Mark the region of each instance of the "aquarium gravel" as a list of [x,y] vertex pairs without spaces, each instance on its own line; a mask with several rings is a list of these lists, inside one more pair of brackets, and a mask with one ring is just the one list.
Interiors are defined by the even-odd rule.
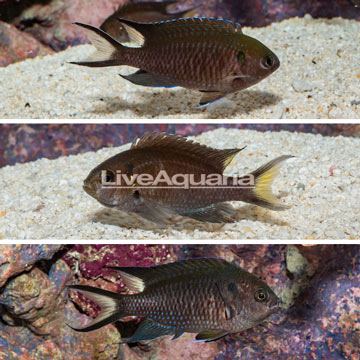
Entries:
[[174,216],[172,224],[161,228],[134,215],[128,215],[117,210],[106,208],[85,193],[82,188],[83,181],[91,169],[112,155],[129,148],[129,144],[115,148],[105,148],[95,152],[59,158],[55,160],[41,159],[33,162],[0,168],[0,238],[37,239],[49,238],[58,239],[134,239],[138,240],[161,239],[215,239],[224,240],[241,238],[256,239],[354,239],[360,235],[360,226],[360,139],[285,132],[260,132],[249,130],[227,129],[220,128],[192,138],[201,143],[218,148],[247,147],[234,158],[225,173],[230,175],[248,173],[279,155],[292,154],[297,158],[286,161],[273,185],[273,191],[287,204],[292,206],[289,210],[277,212],[239,202],[232,202],[236,209],[238,221],[230,224],[217,224],[201,223],[191,219]]
[[360,118],[360,95],[359,91],[360,77],[360,53],[355,45],[359,42],[360,22],[337,18],[329,20],[323,19],[313,19],[308,15],[303,18],[295,18],[261,28],[243,28],[244,33],[258,39],[276,53],[281,62],[280,68],[273,74],[253,87],[229,96],[211,105],[207,108],[197,109],[200,93],[181,88],[167,89],[136,86],[118,76],[119,73],[127,74],[135,70],[126,67],[90,68],[67,64],[71,61],[81,61],[94,51],[94,47],[90,45],[77,46],[54,55],[27,60],[0,69],[0,118],[9,118],[149,118],[157,117],[166,118],[353,118]]

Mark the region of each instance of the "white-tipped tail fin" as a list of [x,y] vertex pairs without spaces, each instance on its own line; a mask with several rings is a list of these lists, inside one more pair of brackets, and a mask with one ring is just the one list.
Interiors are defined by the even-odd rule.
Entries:
[[96,47],[96,51],[88,57],[85,61],[77,62],[70,62],[73,64],[88,66],[93,67],[114,66],[117,65],[121,65],[121,58],[120,54],[123,49],[122,45],[108,34],[102,30],[96,27],[86,24],[76,22],[75,24],[87,30],[88,37],[92,44]]
[[92,321],[88,324],[84,326],[79,327],[73,326],[69,324],[68,325],[75,330],[85,332],[95,330],[106,325],[118,320],[125,316],[119,309],[119,305],[121,302],[121,295],[108,291],[103,290],[99,288],[94,287],[85,285],[73,285],[68,287],[69,289],[77,291],[83,294],[87,298],[91,300],[97,304],[101,308],[99,315]]

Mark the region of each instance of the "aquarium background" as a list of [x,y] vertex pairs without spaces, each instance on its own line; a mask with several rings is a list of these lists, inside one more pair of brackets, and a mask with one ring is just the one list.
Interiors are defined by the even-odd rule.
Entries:
[[[64,50],[65,48],[87,42],[87,38],[79,28],[71,24],[75,21],[83,22],[98,26],[120,5],[127,2],[123,0],[94,0],[90,1],[82,0],[0,0],[0,66],[5,66],[11,63],[40,55],[50,54],[56,51]],[[316,18],[327,18],[340,17],[360,20],[360,0],[209,0],[205,1],[199,0],[179,1],[178,9],[182,10],[191,7],[198,6],[198,16],[222,18],[238,22],[243,26],[261,27],[289,18],[309,14]]]
[[36,160],[43,157],[53,159],[63,156],[72,155],[97,150],[103,147],[119,146],[133,141],[134,137],[140,137],[145,133],[150,131],[173,133],[184,136],[195,135],[221,127],[244,129],[244,128],[261,131],[291,131],[318,134],[329,136],[341,136],[360,137],[360,124],[263,124],[0,124],[0,167]]
[[[0,339],[1,358],[8,359],[99,360],[120,359],[125,360],[176,359],[213,359],[217,360],[236,359],[258,360],[319,359],[357,359],[360,348],[359,338],[360,264],[360,245],[318,245],[312,246],[278,245],[122,245],[59,245],[0,245],[0,252],[0,302],[1,306]],[[189,344],[194,336],[186,334],[174,341],[167,337],[151,341],[146,344],[119,345],[119,332],[125,336],[131,334],[138,325],[138,321],[119,322],[89,333],[82,333],[71,330],[65,322],[78,320],[85,315],[96,316],[98,311],[94,304],[80,297],[75,307],[66,294],[65,285],[74,282],[96,286],[113,291],[124,290],[124,284],[103,266],[107,264],[117,264],[121,266],[148,266],[196,257],[212,257],[223,258],[240,266],[261,278],[282,298],[284,311],[272,317],[270,322],[207,344]]]

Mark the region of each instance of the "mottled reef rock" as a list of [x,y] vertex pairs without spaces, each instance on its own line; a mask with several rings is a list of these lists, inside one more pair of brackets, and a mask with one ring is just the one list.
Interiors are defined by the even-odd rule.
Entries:
[[43,55],[52,54],[53,52],[50,47],[45,46],[42,44],[34,37],[30,34],[19,30],[13,25],[0,21],[0,66],[5,66],[18,61],[24,60],[28,58],[33,58],[39,55]]
[[[111,282],[111,275],[102,277],[101,267],[107,264],[112,264],[140,266],[149,266],[163,261],[168,257],[169,249],[165,246],[154,246],[144,245],[134,246],[102,245],[86,246],[68,246],[54,254],[61,247],[57,245],[11,245],[0,245],[0,276],[1,282],[0,304],[1,308],[0,337],[1,358],[8,359],[32,360],[59,359],[89,360],[94,359],[104,360],[117,358],[118,350],[122,353],[126,359],[134,358],[129,347],[119,349],[120,336],[115,326],[111,325],[90,333],[81,333],[71,330],[65,322],[81,321],[85,318],[67,298],[65,284],[76,281],[80,281],[99,286],[115,291],[122,288],[121,284],[117,285]],[[16,269],[11,268],[13,263],[17,265]]]
[[[346,359],[357,360],[360,349],[359,337],[360,265],[360,246],[341,245],[303,246],[250,245],[212,246],[179,245],[175,246],[149,245],[80,245],[63,247],[52,245],[11,246],[1,245],[0,250],[0,279],[3,279],[0,297],[1,310],[0,335],[0,346],[5,359],[101,359],[171,359],[190,358],[223,360],[244,358],[249,359]],[[71,330],[65,322],[85,321],[88,316],[96,316],[98,310],[94,304],[77,294],[72,293],[73,302],[69,301],[64,285],[73,282],[98,286],[115,291],[124,290],[124,286],[114,273],[101,269],[106,264],[111,265],[146,266],[186,258],[191,258],[200,256],[225,258],[234,262],[265,280],[283,300],[284,310],[270,318],[268,323],[238,334],[233,334],[220,341],[207,344],[189,344],[194,335],[188,334],[174,341],[167,337],[136,345],[119,345],[120,334],[127,335],[136,329],[138,320],[131,320],[110,325],[93,332],[81,333]],[[9,272],[3,260],[7,255],[12,263],[18,258],[16,271]]]
[[50,260],[61,247],[61,245],[18,245],[0,245],[0,288],[12,277],[32,268],[37,261],[41,260]]
[[185,136],[195,135],[221,127],[236,128],[246,128],[261,131],[278,131],[283,130],[319,134],[326,136],[360,136],[360,124],[354,124],[194,124],[113,124],[109,125],[103,124],[90,124],[86,125],[76,124],[0,124],[0,167],[7,165],[12,165],[18,162],[22,163],[36,160],[43,157],[53,159],[64,156],[98,150],[103,147],[118,146],[131,142],[136,137],[140,137],[146,132],[152,131],[174,133]]
[[1,18],[5,18],[21,30],[32,35],[42,43],[50,46],[53,50],[58,51],[65,49],[67,47],[87,42],[87,38],[83,31],[72,23],[76,21],[90,23],[94,25],[100,25],[103,20],[113,12],[122,1],[116,0],[94,0],[90,1],[78,0],[54,0],[50,1],[24,1],[21,3],[7,4],[5,10],[5,5],[0,5],[0,9],[4,14]]
[[[42,55],[41,51],[37,50],[40,45],[34,43],[35,39],[56,51],[62,50],[69,46],[87,42],[87,37],[81,29],[71,23],[75,21],[84,22],[97,26],[121,4],[125,3],[125,0],[94,0],[90,1],[80,0],[0,0],[0,19],[14,25],[20,30],[33,36],[22,35],[19,40],[8,48],[8,56],[0,48],[0,58],[5,57],[0,66],[22,59],[11,54],[20,48],[32,48],[32,52],[23,52],[31,57],[38,54]],[[308,13],[315,17],[339,17],[360,19],[360,9],[354,6],[358,0],[321,0],[309,1],[287,0],[209,0],[205,2],[198,0],[188,0],[180,3],[179,7],[180,11],[186,7],[199,6],[198,16],[213,16],[238,22],[245,26],[265,26],[273,22],[296,16],[303,16]]]

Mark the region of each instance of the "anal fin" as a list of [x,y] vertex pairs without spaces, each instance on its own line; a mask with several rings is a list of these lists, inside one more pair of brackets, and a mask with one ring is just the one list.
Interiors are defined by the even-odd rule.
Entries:
[[204,330],[196,335],[196,341],[194,342],[203,342],[201,341],[208,342],[218,340],[228,334],[228,332],[223,330]]
[[233,207],[229,204],[225,203],[216,203],[218,204],[213,204],[206,207],[202,208],[195,209],[179,213],[180,215],[189,217],[199,221],[214,223],[227,223],[235,221],[235,211]]
[[175,87],[175,85],[171,84],[168,80],[159,79],[155,76],[143,70],[138,70],[138,71],[132,74],[128,75],[122,75],[120,74],[121,77],[133,83],[133,84],[151,87],[164,87],[168,88]]
[[173,328],[166,327],[156,323],[151,319],[146,319],[141,322],[139,326],[135,332],[131,337],[122,339],[122,343],[130,343],[142,341],[147,340],[151,340],[161,336],[172,334],[174,333]]
[[221,99],[225,94],[219,92],[213,91],[215,92],[208,91],[210,92],[204,91],[202,91],[203,94],[200,100],[200,105],[198,108],[206,107],[207,106],[212,103]]

